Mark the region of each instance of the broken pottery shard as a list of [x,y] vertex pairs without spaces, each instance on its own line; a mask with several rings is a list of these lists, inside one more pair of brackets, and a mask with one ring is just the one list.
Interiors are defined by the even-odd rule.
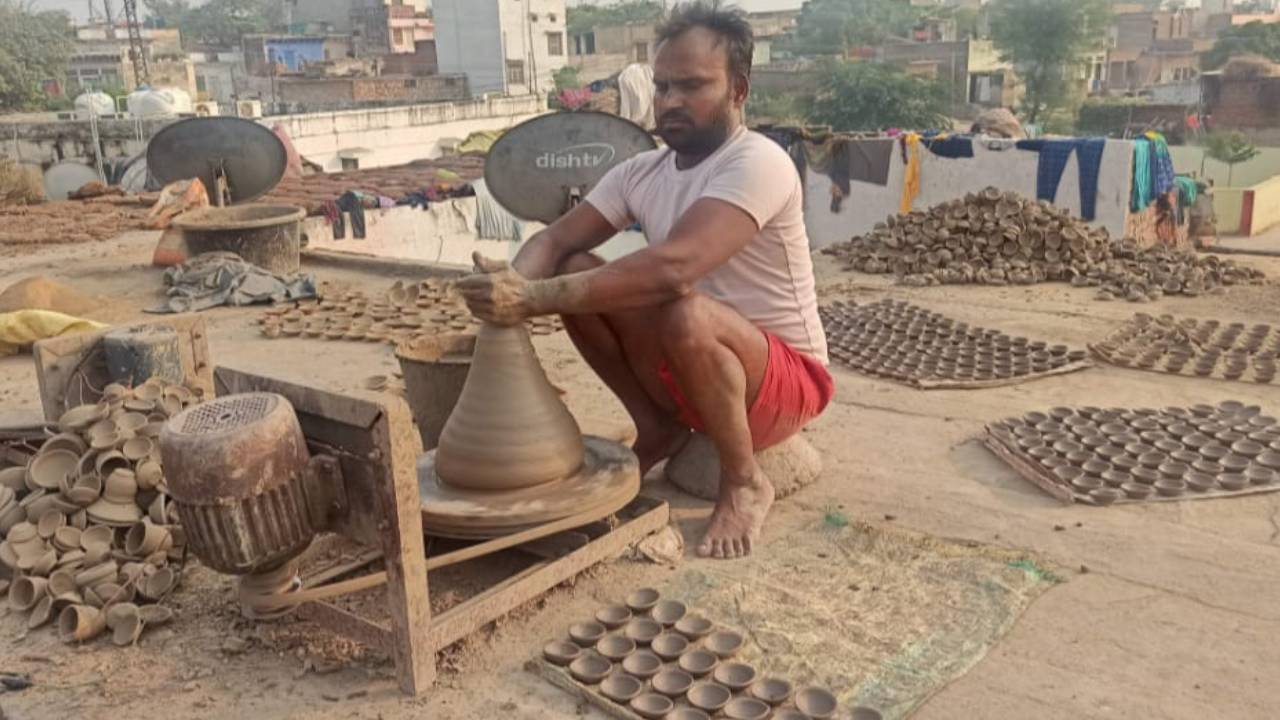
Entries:
[[469,374],[457,403],[442,432],[436,456],[436,470],[441,480],[455,487],[478,490],[508,490],[530,487],[568,476],[580,469],[584,459],[584,444],[579,427],[550,384],[539,362],[525,327],[500,327],[485,323],[478,334]]

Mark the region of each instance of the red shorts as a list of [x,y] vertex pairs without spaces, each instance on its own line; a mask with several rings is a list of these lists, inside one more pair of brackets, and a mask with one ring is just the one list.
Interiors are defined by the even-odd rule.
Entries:
[[[748,422],[755,451],[759,451],[777,444],[793,435],[824,410],[834,395],[834,380],[824,366],[816,360],[795,350],[774,335],[766,332],[769,357],[758,395],[748,412]],[[665,359],[658,368],[658,374],[677,406],[680,420],[696,431],[705,432],[705,425],[679,389]]]

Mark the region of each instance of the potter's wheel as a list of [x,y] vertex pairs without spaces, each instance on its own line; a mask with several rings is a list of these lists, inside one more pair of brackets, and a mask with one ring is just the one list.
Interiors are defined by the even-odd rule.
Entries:
[[434,535],[465,539],[482,539],[503,536],[577,514],[595,513],[597,518],[606,517],[628,504],[639,493],[640,479],[638,460],[627,446],[598,437],[588,435],[583,437],[585,448],[584,464],[578,472],[566,478],[519,490],[482,491],[461,489],[442,483],[435,470],[435,451],[428,452],[419,459],[418,472],[424,530]]

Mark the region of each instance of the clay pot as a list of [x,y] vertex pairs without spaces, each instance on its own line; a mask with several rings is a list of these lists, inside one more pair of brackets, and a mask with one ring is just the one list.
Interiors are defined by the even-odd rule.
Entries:
[[787,680],[779,678],[763,678],[750,685],[750,695],[772,706],[776,706],[788,700],[794,691],[792,684]]
[[622,664],[623,670],[629,674],[642,679],[649,679],[659,672],[663,662],[658,656],[647,650],[640,650],[626,657]]
[[57,424],[62,431],[70,433],[76,433],[105,418],[110,411],[110,406],[103,403],[80,405],[72,408],[63,413],[58,419]]
[[143,625],[138,606],[128,602],[124,602],[109,606],[104,612],[107,617],[108,625],[112,631],[112,642],[118,646],[128,646],[134,644],[142,633]]
[[636,642],[621,635],[607,635],[597,642],[595,648],[598,653],[611,661],[616,662],[621,660],[636,650]]
[[689,673],[675,669],[665,669],[652,676],[651,685],[655,691],[669,697],[677,697],[682,696],[687,692],[694,682],[693,678]]
[[163,567],[158,569],[144,580],[137,589],[142,596],[153,601],[159,601],[176,585],[178,578],[176,571],[170,567]]
[[1113,488],[1096,488],[1088,491],[1088,496],[1096,505],[1103,506],[1112,504],[1122,496],[1122,492]]
[[825,720],[834,716],[838,706],[835,696],[825,689],[814,687],[809,687],[799,691],[796,695],[795,702],[797,708],[808,717],[817,720]]
[[710,714],[714,714],[724,707],[732,698],[732,694],[728,688],[713,682],[703,681],[694,684],[687,692],[686,698],[691,705]]
[[55,510],[48,510],[41,515],[37,522],[37,532],[39,537],[46,540],[52,539],[57,530],[66,526],[67,518],[61,511]]
[[28,616],[26,626],[28,630],[38,628],[46,624],[52,619],[53,609],[53,599],[46,594],[38,600]]
[[633,698],[628,705],[632,711],[644,718],[654,719],[663,718],[675,708],[672,700],[657,693],[644,693]]
[[624,606],[620,605],[611,605],[600,609],[595,614],[596,621],[602,624],[609,629],[615,629],[624,625],[631,619],[632,615],[630,610]]
[[592,647],[604,636],[607,630],[603,624],[592,621],[587,622],[577,623],[570,626],[568,631],[571,638],[576,644],[582,647]]
[[671,627],[686,615],[687,609],[684,603],[673,600],[661,600],[655,604],[650,612],[651,618],[666,627]]
[[731,720],[764,720],[770,713],[770,706],[759,700],[747,697],[741,697],[730,700],[723,709],[723,715]]
[[680,655],[677,663],[680,669],[697,678],[703,677],[712,671],[719,662],[719,658],[710,651],[703,649],[691,649]]
[[730,630],[719,630],[708,635],[704,642],[704,647],[717,655],[721,659],[731,657],[741,649],[743,642],[743,637],[740,633]]
[[736,692],[744,689],[753,683],[757,677],[757,672],[753,666],[741,662],[721,663],[713,672],[713,679],[718,683]]
[[174,616],[173,610],[166,606],[152,604],[139,607],[138,611],[139,617],[145,626],[155,627],[166,624],[172,620]]
[[41,577],[21,576],[12,580],[8,592],[8,604],[11,609],[20,612],[31,610],[41,599],[47,595],[48,579]]
[[128,469],[116,469],[106,476],[104,480],[102,497],[87,508],[88,516],[95,521],[113,527],[127,527],[141,520],[142,512],[136,503],[137,489],[136,477],[133,471]]
[[125,543],[125,552],[129,555],[136,558],[144,558],[156,552],[167,552],[173,545],[173,539],[168,527],[153,524],[148,518],[131,526],[126,536]]
[[48,490],[59,490],[66,475],[76,469],[80,459],[80,454],[63,449],[57,449],[47,452],[42,452],[33,459],[28,467],[28,478],[34,489],[38,487]]
[[558,640],[547,643],[543,648],[543,655],[550,663],[560,666],[564,666],[569,664],[580,656],[582,652],[581,648],[577,645],[568,641]]
[[70,605],[63,609],[58,618],[59,635],[64,642],[84,642],[98,636],[106,627],[106,618],[100,610],[86,605]]
[[650,588],[641,588],[627,595],[624,602],[634,615],[642,615],[648,613],[660,599],[660,594],[656,589]]
[[668,661],[677,659],[687,651],[690,642],[684,637],[674,633],[664,633],[654,638],[650,644],[652,651],[661,658]]
[[640,694],[643,688],[642,681],[623,672],[621,673],[613,673],[603,680],[600,686],[600,692],[606,697],[619,703],[626,703]]

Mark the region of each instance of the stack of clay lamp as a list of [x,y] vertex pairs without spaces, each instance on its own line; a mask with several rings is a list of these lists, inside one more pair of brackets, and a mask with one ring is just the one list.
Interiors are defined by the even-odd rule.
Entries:
[[837,301],[820,309],[832,356],[841,363],[866,374],[910,383],[924,381],[993,382],[1050,372],[1086,360],[1087,352],[1033,340],[959,322],[903,301],[886,299],[867,305],[860,305],[847,301]]
[[[326,295],[318,301],[307,301],[268,309],[260,319],[262,334],[268,338],[301,337],[318,339],[398,343],[411,341],[416,337],[450,332],[473,333],[479,329],[479,324],[453,289],[451,281],[432,278],[407,286],[399,281],[379,297],[371,298],[357,291]],[[532,318],[527,324],[533,335],[551,334],[563,327],[558,316]]]
[[165,420],[201,398],[185,386],[149,381],[131,390],[119,384],[106,385],[100,402],[72,407],[57,420],[57,432],[46,439],[26,466],[0,468],[0,564],[1,590],[7,591],[10,610],[28,613],[27,626],[34,629],[57,617],[58,631],[66,642],[84,642],[109,629],[116,644],[127,645],[136,641],[145,627],[166,623],[172,616],[172,610],[159,604],[177,584],[179,569],[168,562],[180,558],[185,540],[174,508],[169,505],[156,441]]
[[796,691],[788,680],[761,676],[751,664],[732,660],[743,646],[743,635],[733,630],[716,628],[712,622],[696,614],[689,614],[683,602],[661,599],[658,590],[643,587],[627,596],[624,604],[606,606],[597,611],[594,619],[570,625],[567,639],[554,640],[543,647],[543,657],[553,665],[566,666],[570,675],[581,685],[644,718],[695,720],[721,716],[738,720],[803,720],[835,717],[838,702],[826,688],[810,687]]
[[1138,501],[1153,497],[1194,498],[1280,489],[1280,427],[1274,417],[1262,415],[1259,406],[1226,400],[1215,406],[1167,407],[1162,410],[1083,407],[1077,409],[1062,407],[1005,419],[988,426],[988,443],[998,443],[997,454],[1014,457],[1014,468],[1035,472],[1041,479],[1070,489],[1075,500],[1104,506],[1121,499]]
[[1165,294],[1197,295],[1228,285],[1260,282],[1264,274],[1220,257],[1160,246],[1139,249],[1132,241],[1113,242],[1104,228],[1094,227],[1049,203],[990,188],[924,210],[891,216],[867,233],[823,250],[844,261],[850,269],[871,274],[893,273],[901,284],[915,286],[950,284],[1022,285],[1051,281],[1070,281],[1073,285],[1096,287],[1098,299],[1155,300]]
[[1091,348],[1100,358],[1115,365],[1176,374],[1192,374],[1203,377],[1218,377],[1228,380],[1246,380],[1264,384],[1273,382],[1276,375],[1277,357],[1280,353],[1280,334],[1273,334],[1271,325],[1259,324],[1248,327],[1241,323],[1224,324],[1216,320],[1198,321],[1192,318],[1179,319],[1167,314],[1157,318],[1141,312],[1125,325]]

